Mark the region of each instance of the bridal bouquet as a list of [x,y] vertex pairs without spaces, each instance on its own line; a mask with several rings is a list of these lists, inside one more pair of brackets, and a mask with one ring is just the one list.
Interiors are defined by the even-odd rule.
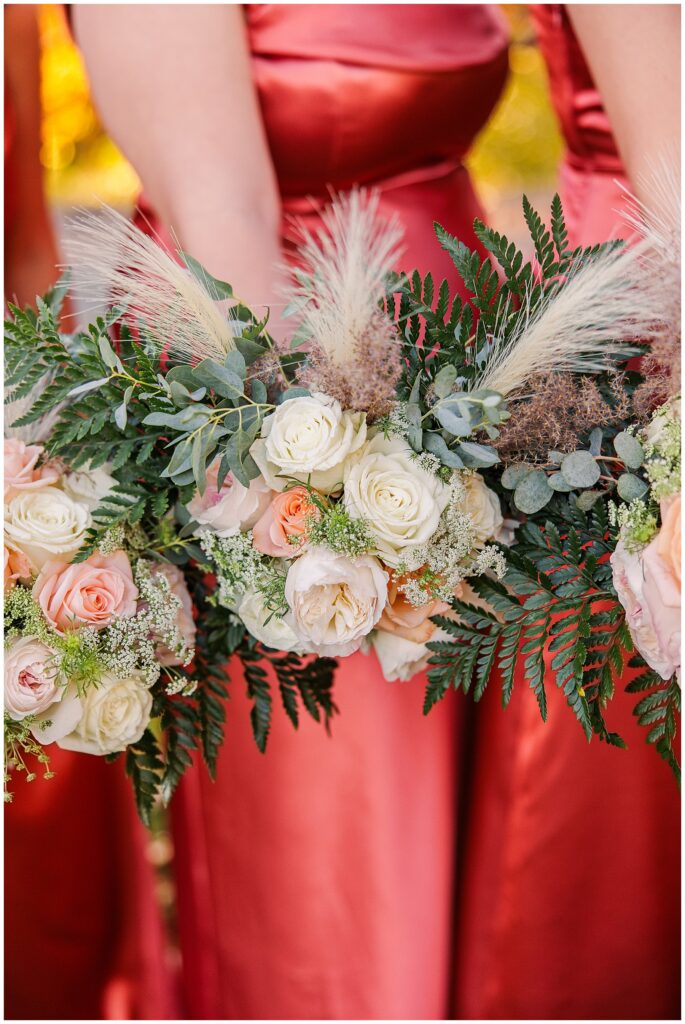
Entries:
[[[493,671],[500,672],[507,702],[519,653],[544,715],[544,652],[551,636],[558,681],[586,731],[618,743],[601,716],[630,634],[628,625],[600,602],[617,594],[602,556],[615,550],[617,530],[630,531],[629,549],[662,495],[653,489],[643,512],[614,503],[644,498],[646,471],[635,475],[639,439],[628,422],[639,378],[624,365],[660,322],[641,255],[609,245],[569,252],[558,200],[552,210],[552,239],[534,210],[524,206],[542,275],[506,239],[479,223],[475,230],[503,267],[504,283],[487,260],[436,228],[472,298],[465,300],[428,277],[395,275],[401,235],[395,223],[379,224],[374,200],[355,193],[332,204],[319,235],[303,237],[284,314],[297,323],[289,348],[272,340],[266,323],[184,252],[176,261],[114,212],[81,220],[69,254],[87,296],[104,283],[113,307],[80,335],[63,335],[57,328],[60,290],[38,302],[38,314],[13,308],[6,329],[7,389],[14,410],[6,483],[6,735],[10,765],[22,767],[22,752],[47,742],[125,760],[145,820],[158,793],[168,800],[198,746],[212,772],[223,738],[226,661],[234,654],[242,664],[256,742],[265,749],[275,690],[295,727],[301,710],[326,723],[337,710],[331,694],[336,660],[360,650],[378,659],[386,678],[407,680],[429,665],[425,712],[452,686],[481,695]],[[532,412],[560,381],[566,399],[580,388],[584,397],[554,450]],[[660,547],[670,542],[664,505]],[[601,454],[605,432],[617,455]]]

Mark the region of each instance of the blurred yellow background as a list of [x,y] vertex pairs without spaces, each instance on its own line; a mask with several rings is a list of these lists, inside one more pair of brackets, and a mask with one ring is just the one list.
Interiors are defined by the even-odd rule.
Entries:
[[[55,206],[89,205],[100,200],[116,206],[130,206],[140,189],[136,174],[103,131],[91,104],[83,61],[73,43],[61,6],[48,4],[39,8],[42,51],[43,141],[41,157],[45,171],[48,196]],[[545,197],[553,191],[562,142],[548,97],[545,68],[535,42],[525,5],[501,5],[511,27],[513,41],[510,53],[511,78],[493,117],[477,141],[468,163],[491,217],[512,197],[524,191]]]

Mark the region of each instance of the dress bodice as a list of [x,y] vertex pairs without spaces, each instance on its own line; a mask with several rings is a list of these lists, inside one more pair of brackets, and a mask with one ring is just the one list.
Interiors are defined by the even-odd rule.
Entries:
[[330,186],[339,189],[373,183],[422,168],[430,169],[447,161],[459,163],[488,117],[502,88],[507,70],[507,32],[501,14],[494,5],[246,4],[245,14],[255,79],[272,156],[283,196],[323,195]]

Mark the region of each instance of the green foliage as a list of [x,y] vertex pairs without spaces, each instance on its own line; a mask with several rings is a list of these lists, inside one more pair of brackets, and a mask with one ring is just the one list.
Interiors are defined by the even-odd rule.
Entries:
[[[528,521],[519,528],[516,546],[507,552],[508,569],[502,583],[482,576],[470,582],[476,592],[488,604],[489,612],[455,599],[452,604],[458,621],[439,616],[433,620],[450,634],[450,640],[430,643],[431,657],[424,708],[425,714],[451,688],[473,693],[478,701],[495,667],[501,676],[503,705],[509,704],[518,659],[522,659],[522,675],[535,694],[543,720],[547,713],[546,681],[551,677],[564,694],[588,741],[594,735],[614,746],[625,746],[620,736],[608,728],[603,714],[633,650],[624,611],[613,588],[611,566],[607,558],[616,546],[603,503],[585,514],[560,496],[555,498],[543,525]],[[652,691],[635,709],[641,725],[651,726],[648,738],[676,772],[677,762],[673,748],[680,693],[676,680],[665,683],[649,670],[625,688],[632,692],[648,687]],[[645,665],[637,656],[629,665]]]

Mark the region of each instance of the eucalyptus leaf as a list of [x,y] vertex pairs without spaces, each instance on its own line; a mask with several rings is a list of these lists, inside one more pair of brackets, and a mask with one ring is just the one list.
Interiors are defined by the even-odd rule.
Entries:
[[98,346],[101,358],[105,365],[112,369],[123,369],[122,363],[116,354],[106,336],[102,335],[98,340]]
[[108,383],[110,378],[106,377],[95,380],[89,381],[74,388],[68,393],[67,397],[75,397],[95,390]]
[[240,379],[244,381],[246,374],[246,363],[242,354],[237,350],[235,351],[229,351],[224,361],[224,366],[229,370],[236,374]]
[[434,416],[442,426],[451,434],[456,437],[468,437],[472,432],[472,428],[470,419],[466,419],[457,415],[446,405],[439,403],[433,407],[432,412]]
[[194,375],[198,382],[210,388],[221,397],[232,399],[239,399],[244,397],[244,384],[240,376],[232,370],[210,358],[201,361],[194,369]]
[[576,506],[582,511],[589,511],[593,506],[602,496],[602,491],[590,490],[586,490],[577,496],[576,501]]
[[603,432],[600,427],[596,427],[591,432],[589,438],[589,450],[592,455],[597,456],[601,454],[601,449],[603,437]]
[[591,488],[599,480],[601,473],[599,465],[589,451],[579,450],[566,455],[561,464],[561,471],[566,481],[574,488]]
[[308,389],[301,387],[293,387],[288,389],[279,396],[278,404],[282,404],[287,401],[298,398],[307,397],[312,397]]
[[647,483],[637,476],[630,473],[624,473],[619,476],[617,483],[617,489],[618,493],[623,500],[630,502],[638,499],[644,496],[648,489]]
[[267,401],[267,390],[263,381],[257,378],[256,378],[251,381],[251,397],[253,401],[259,404],[265,404]]
[[114,410],[114,421],[121,431],[125,430],[127,423],[127,404],[125,400]]
[[529,475],[532,470],[531,467],[524,464],[511,464],[505,468],[502,474],[501,481],[503,486],[507,489],[513,490],[525,477]]
[[422,443],[421,408],[416,404],[410,403],[405,406],[405,415],[408,422],[407,439],[410,445],[415,452],[421,452],[422,448]]
[[566,493],[572,491],[573,487],[566,480],[561,472],[551,474],[548,478],[549,485],[554,491]]
[[466,465],[472,468],[485,468],[493,466],[499,463],[499,456],[494,448],[476,443],[472,442],[460,442],[458,450]]
[[434,379],[432,386],[433,391],[439,399],[444,399],[451,393],[455,383],[457,375],[457,368],[453,365],[449,364],[442,367]]
[[514,493],[514,503],[519,510],[525,514],[532,515],[539,511],[546,506],[553,496],[554,492],[550,486],[544,471],[534,470],[521,480],[516,487]]
[[624,463],[627,468],[632,469],[639,469],[644,462],[645,454],[641,444],[635,437],[626,431],[621,431],[614,439],[614,447],[617,455]]
[[237,337],[235,340],[236,349],[240,352],[244,359],[247,366],[251,365],[258,358],[265,354],[268,350],[266,346],[252,339]]
[[422,377],[422,371],[419,370],[412,386],[409,397],[409,404],[416,404],[419,402],[420,392],[420,388]]
[[458,454],[450,449],[444,439],[439,433],[430,431],[424,431],[422,438],[422,445],[424,449],[439,458],[442,464],[457,469],[465,467],[463,461]]

